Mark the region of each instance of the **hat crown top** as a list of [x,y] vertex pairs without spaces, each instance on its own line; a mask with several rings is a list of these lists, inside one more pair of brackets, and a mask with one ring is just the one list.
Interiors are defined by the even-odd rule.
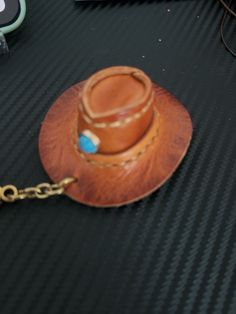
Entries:
[[143,71],[135,68],[122,66],[116,66],[99,71],[90,77],[85,84],[81,96],[81,102],[84,110],[88,117],[94,120],[98,119],[105,123],[107,118],[116,121],[125,115],[130,116],[134,112],[140,111],[145,104],[147,103],[151,96],[152,90],[152,84],[150,80]]
[[124,110],[128,107],[135,102],[136,103],[141,99],[142,99],[145,93],[145,88],[144,84],[132,76],[127,74],[122,75],[118,75],[109,77],[99,82],[95,85],[91,91],[90,98],[90,108],[94,113],[103,114],[107,112],[115,111],[119,112]]

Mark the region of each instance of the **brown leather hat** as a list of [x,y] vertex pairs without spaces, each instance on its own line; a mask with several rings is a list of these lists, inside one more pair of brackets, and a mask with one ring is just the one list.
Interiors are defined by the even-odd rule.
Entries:
[[41,159],[46,171],[53,181],[57,182],[65,177],[73,177],[78,180],[68,188],[67,195],[79,202],[99,207],[107,207],[123,205],[140,199],[157,189],[173,174],[185,155],[189,146],[192,135],[192,124],[190,116],[184,107],[170,94],[162,88],[152,83],[150,79],[139,69],[130,67],[120,66],[102,70],[90,77],[87,81],[76,84],[61,95],[49,111],[41,128],[39,145]]

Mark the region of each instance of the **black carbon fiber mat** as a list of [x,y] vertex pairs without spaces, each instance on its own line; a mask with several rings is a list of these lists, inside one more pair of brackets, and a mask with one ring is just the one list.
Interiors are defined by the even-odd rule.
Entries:
[[[236,125],[236,61],[222,46],[219,36],[219,26],[223,11],[217,1],[153,1],[111,4],[99,3],[79,3],[75,5],[73,1],[31,0],[28,4],[28,14],[22,29],[7,37],[11,52],[10,57],[0,57],[0,184],[13,183],[19,186],[27,186],[48,180],[41,166],[38,154],[37,141],[40,124],[51,104],[61,92],[74,83],[86,78],[98,69],[112,65],[130,65],[140,67],[158,83],[168,89],[182,101],[191,113],[194,125],[194,137],[189,153],[178,171],[162,189],[143,201],[115,210],[92,209],[73,202],[65,197],[41,201],[27,201],[15,204],[2,206],[0,210],[0,314],[34,314],[39,313],[56,314],[88,313],[105,314],[143,314],[236,313],[236,147],[235,143]],[[227,20],[227,40],[233,40],[236,30],[235,21]]]

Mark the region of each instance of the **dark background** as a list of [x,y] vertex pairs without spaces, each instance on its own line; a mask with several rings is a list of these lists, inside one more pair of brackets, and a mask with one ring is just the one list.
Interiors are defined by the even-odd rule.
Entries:
[[[59,94],[71,85],[86,78],[97,70],[110,65],[128,65],[140,67],[157,83],[168,89],[184,104],[191,114],[194,125],[194,135],[190,151],[179,169],[163,188],[142,201],[119,209],[93,209],[74,202],[66,197],[55,198],[43,201],[26,201],[0,207],[0,313],[35,314],[75,314],[143,314],[236,313],[236,88],[236,61],[224,48],[220,41],[219,28],[223,11],[218,1],[151,1],[109,4],[94,2],[86,3],[61,0],[27,0],[28,8],[26,20],[20,29],[7,37],[11,56],[0,57],[0,184],[13,183],[19,187],[29,186],[49,180],[40,163],[37,144],[40,125],[48,109]],[[226,38],[234,44],[236,25],[234,19],[228,19],[226,26]]]

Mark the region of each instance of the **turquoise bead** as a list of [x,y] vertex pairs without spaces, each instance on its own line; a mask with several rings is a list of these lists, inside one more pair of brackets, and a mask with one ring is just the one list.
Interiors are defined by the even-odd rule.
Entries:
[[97,145],[93,143],[93,142],[90,138],[83,134],[82,133],[79,137],[79,144],[80,148],[84,153],[93,154],[97,153],[98,149]]

